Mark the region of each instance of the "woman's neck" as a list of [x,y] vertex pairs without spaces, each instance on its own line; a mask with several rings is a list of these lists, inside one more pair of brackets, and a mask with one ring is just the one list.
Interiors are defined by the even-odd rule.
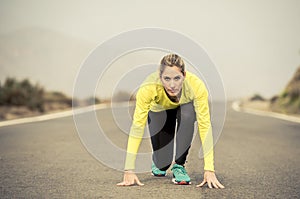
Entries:
[[170,96],[165,90],[165,92],[170,100],[173,102],[179,103],[178,102],[180,101],[181,91],[180,92],[177,96]]

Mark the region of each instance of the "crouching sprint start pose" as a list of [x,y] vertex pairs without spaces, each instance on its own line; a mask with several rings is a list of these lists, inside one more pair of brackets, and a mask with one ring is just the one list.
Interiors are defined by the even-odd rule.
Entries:
[[[197,121],[204,154],[204,179],[198,186],[202,186],[207,183],[210,188],[225,188],[217,179],[214,170],[213,140],[212,135],[208,101],[208,92],[203,82],[195,75],[185,70],[185,65],[181,57],[175,54],[168,54],[162,58],[158,71],[148,76],[139,89],[136,98],[136,107],[128,141],[124,175],[123,181],[116,185],[127,186],[135,184],[143,185],[134,172],[136,156],[140,145],[146,124],[148,122],[149,129],[153,151],[152,175],[157,176],[166,176],[166,170],[171,167],[173,175],[172,181],[176,184],[191,184],[191,180],[185,168],[185,164],[192,141],[195,121]],[[176,142],[175,163],[173,164],[174,145]]]

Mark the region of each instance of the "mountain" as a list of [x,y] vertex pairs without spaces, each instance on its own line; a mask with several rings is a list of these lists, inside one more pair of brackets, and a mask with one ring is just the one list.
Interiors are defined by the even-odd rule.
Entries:
[[34,82],[38,83],[47,90],[54,90],[63,92],[68,95],[72,94],[74,80],[81,64],[95,46],[89,42],[69,36],[59,32],[38,27],[28,27],[6,34],[0,34],[0,82],[2,83],[8,77],[13,77],[19,79],[23,79],[27,78]]
[[272,98],[271,101],[271,106],[272,110],[279,112],[294,114],[300,114],[300,67],[299,67],[292,78],[287,85],[282,93],[278,96]]

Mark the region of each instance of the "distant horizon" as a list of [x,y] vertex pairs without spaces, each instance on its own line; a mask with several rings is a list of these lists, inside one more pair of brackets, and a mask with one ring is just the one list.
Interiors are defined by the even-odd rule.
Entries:
[[[43,85],[39,82],[29,78],[19,78],[11,76],[9,76],[4,79],[0,79],[0,85],[2,86],[5,82],[7,78],[12,78],[18,80],[16,81],[29,80],[33,85],[37,85],[36,84],[42,87],[45,91],[46,92],[58,92],[63,94],[67,96],[68,97],[73,97],[73,93],[63,92],[65,91],[61,90],[57,89],[58,90],[53,89],[49,89]],[[287,80],[285,87],[278,93],[274,93],[274,95],[269,96],[271,97],[266,96],[262,93],[254,92],[256,93],[249,93],[249,95],[245,96],[238,96],[230,98],[226,97],[227,101],[229,101],[241,99],[249,99],[254,96],[257,95],[261,96],[262,97],[267,100],[271,100],[271,98],[279,95],[282,93],[292,78],[293,76],[293,74],[289,80]],[[114,97],[112,96],[102,96],[98,94],[98,96],[96,93],[95,98],[102,100],[110,100]],[[114,94],[113,92],[113,95],[124,92],[131,95],[135,94],[137,92],[133,93],[129,90],[123,89],[120,90],[116,90]],[[94,95],[88,95],[83,98],[78,98],[75,96],[74,95],[74,99],[83,100],[85,100],[89,98],[94,97]]]

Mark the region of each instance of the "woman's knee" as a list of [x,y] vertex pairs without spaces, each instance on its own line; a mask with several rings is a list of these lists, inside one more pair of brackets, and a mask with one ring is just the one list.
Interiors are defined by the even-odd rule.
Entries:
[[189,104],[185,104],[180,107],[180,117],[181,121],[190,121],[194,122],[196,120],[196,116],[194,107],[192,103],[187,103]]

